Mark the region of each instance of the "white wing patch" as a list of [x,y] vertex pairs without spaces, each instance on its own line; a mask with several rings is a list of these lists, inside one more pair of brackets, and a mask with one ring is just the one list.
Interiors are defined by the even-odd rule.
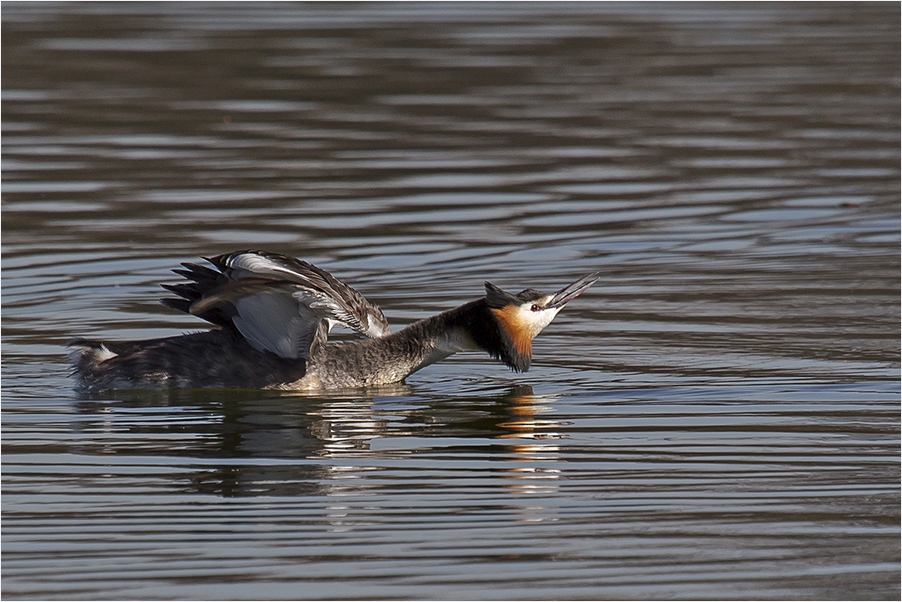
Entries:
[[259,294],[242,298],[235,301],[234,305],[238,313],[233,319],[233,324],[252,346],[261,351],[269,351],[285,358],[297,358],[306,356],[316,334],[320,317],[284,294],[273,293],[271,294]]
[[227,264],[231,269],[244,271],[250,274],[275,275],[281,275],[286,274],[298,277],[297,272],[281,265],[269,258],[258,254],[250,253],[240,253],[232,256],[228,259]]

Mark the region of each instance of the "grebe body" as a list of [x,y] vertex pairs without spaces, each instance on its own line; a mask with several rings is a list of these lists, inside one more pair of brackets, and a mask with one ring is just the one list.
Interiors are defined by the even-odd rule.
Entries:
[[[393,334],[383,313],[360,293],[322,269],[295,258],[264,251],[241,251],[208,258],[212,268],[189,263],[174,271],[188,281],[164,287],[178,296],[161,300],[165,305],[197,316],[217,326],[213,330],[158,339],[124,342],[73,341],[70,345],[77,390],[92,392],[114,389],[231,387],[309,390],[363,387],[396,383],[420,369],[460,351],[481,350],[516,371],[527,371],[531,363],[531,340],[550,323],[563,306],[598,280],[594,273],[550,295],[530,289],[512,295],[486,281],[485,296],[411,324]],[[342,325],[366,337],[344,342],[327,342],[328,333],[334,325]]]

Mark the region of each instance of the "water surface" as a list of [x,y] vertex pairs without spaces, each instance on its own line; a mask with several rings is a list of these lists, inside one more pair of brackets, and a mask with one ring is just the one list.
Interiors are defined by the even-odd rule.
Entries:
[[[900,599],[899,5],[791,6],[531,4],[523,5],[377,5],[3,4],[3,357],[2,594],[9,599],[213,598]],[[89,400],[73,394],[63,347],[75,335],[116,340],[171,335],[205,326],[156,303],[178,262],[243,248],[264,248],[303,257],[351,282],[382,307],[395,327],[480,296],[484,279],[513,290],[529,287],[551,290],[598,269],[603,279],[564,311],[535,342],[532,370],[519,375],[477,354],[461,354],[418,373],[394,388],[307,395],[252,391],[120,391]]]

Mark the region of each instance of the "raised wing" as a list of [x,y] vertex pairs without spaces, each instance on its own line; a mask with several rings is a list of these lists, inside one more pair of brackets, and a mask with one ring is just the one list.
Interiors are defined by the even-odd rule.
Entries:
[[185,277],[189,282],[163,287],[181,297],[162,299],[164,305],[195,315],[212,323],[236,329],[255,349],[269,351],[286,358],[308,357],[313,347],[325,339],[332,326],[339,324],[371,338],[379,338],[390,334],[390,328],[381,310],[369,302],[357,291],[320,268],[298,259],[264,251],[240,251],[207,259],[216,269],[189,263],[174,272]]

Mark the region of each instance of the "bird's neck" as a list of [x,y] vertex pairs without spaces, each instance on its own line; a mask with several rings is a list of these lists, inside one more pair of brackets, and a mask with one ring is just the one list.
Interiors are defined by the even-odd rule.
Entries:
[[455,308],[413,323],[401,330],[384,338],[325,345],[313,360],[308,369],[316,373],[317,377],[333,386],[355,387],[396,382],[428,365],[439,361],[459,351],[482,350],[515,370],[522,371],[528,370],[530,357],[514,344],[512,338],[507,335],[504,325],[487,305],[483,297]]

